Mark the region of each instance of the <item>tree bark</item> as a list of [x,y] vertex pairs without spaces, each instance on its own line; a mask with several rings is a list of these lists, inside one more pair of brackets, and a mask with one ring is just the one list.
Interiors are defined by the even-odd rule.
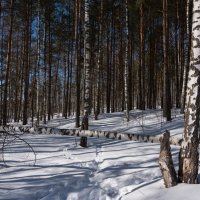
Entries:
[[197,178],[198,174],[199,162],[199,155],[198,151],[199,143],[199,138],[198,131],[199,125],[200,103],[200,64],[199,66],[200,60],[200,33],[199,29],[200,25],[200,9],[199,4],[200,6],[200,0],[193,0],[193,9],[192,32],[192,39],[190,59],[189,73],[187,87],[186,107],[185,116],[185,127],[183,135],[183,141],[181,146],[180,155],[180,159],[181,159],[180,163],[181,165],[179,171],[179,181],[185,183],[193,184],[197,183],[198,179]]
[[80,66],[79,57],[79,40],[80,38],[78,32],[79,34],[79,29],[80,23],[79,25],[80,15],[80,9],[81,3],[77,0],[75,2],[75,37],[74,35],[75,43],[75,61],[76,79],[76,117],[75,126],[77,129],[80,125],[80,80],[80,69],[81,71],[79,64]]
[[6,125],[7,121],[7,116],[8,112],[7,108],[8,108],[7,102],[8,90],[9,77],[10,69],[11,53],[12,43],[13,24],[13,8],[14,10],[13,2],[14,4],[13,0],[11,0],[10,3],[10,18],[9,37],[8,43],[7,58],[7,62],[6,66],[5,83],[4,94],[3,103],[3,125]]
[[139,109],[144,110],[145,110],[145,72],[144,61],[145,57],[144,53],[145,48],[144,43],[144,8],[143,3],[141,3],[140,8],[140,48],[139,65],[139,74],[138,72],[139,80],[139,89],[138,87],[139,94],[138,98],[139,102],[138,107],[139,105]]
[[29,84],[30,60],[30,54],[31,42],[30,44],[31,38],[31,27],[30,23],[31,13],[31,6],[32,2],[27,2],[26,7],[26,22],[25,39],[25,58],[24,56],[25,61],[24,72],[25,70],[24,79],[24,97],[23,114],[23,125],[26,125],[28,121],[28,114],[29,96]]
[[36,110],[37,120],[36,125],[39,125],[39,121],[40,121],[39,117],[40,113],[39,106],[39,90],[40,74],[40,0],[38,0],[38,5],[37,9],[38,13],[36,14],[38,14],[37,19],[37,71],[36,86]]
[[177,185],[177,178],[175,169],[173,163],[171,152],[170,143],[169,138],[170,140],[170,133],[171,132],[167,131],[163,134],[163,138],[161,140],[161,146],[160,150],[159,163],[161,171],[163,176],[165,187],[168,188]]
[[103,5],[103,1],[101,1],[100,4],[100,10],[99,21],[99,25],[98,42],[98,53],[97,70],[97,87],[96,85],[97,91],[97,95],[95,109],[95,120],[99,119],[98,118],[98,116],[100,112],[100,90],[101,82],[100,84],[101,72],[101,63],[102,55],[101,57],[102,51],[102,17]]
[[163,84],[163,93],[163,117],[166,117],[166,120],[169,121],[171,120],[171,103],[170,80],[169,59],[168,61],[169,47],[169,35],[168,18],[168,4],[167,0],[163,0],[163,44],[164,62],[164,70],[163,79],[164,77]]
[[50,120],[52,113],[52,93],[51,95],[52,91],[52,43],[51,39],[52,41],[51,33],[52,35],[51,30],[51,17],[50,6],[49,4],[48,13],[48,46],[49,48],[48,55],[49,53],[48,58],[48,120]]
[[128,56],[129,38],[128,21],[128,1],[126,0],[125,3],[125,14],[126,18],[125,27],[125,32],[126,36],[125,41],[125,62],[124,79],[124,83],[125,99],[125,113],[127,121],[128,123],[129,119],[129,98],[128,87],[128,83],[129,67]]
[[89,0],[85,0],[85,15],[84,32],[84,71],[85,87],[84,104],[84,114],[81,127],[82,130],[88,130],[88,119],[90,107],[90,51],[89,34]]
[[187,34],[187,38],[188,44],[187,51],[185,56],[186,58],[186,62],[184,68],[183,80],[183,84],[181,98],[181,111],[180,111],[183,115],[185,108],[186,98],[187,84],[188,80],[188,76],[190,61],[190,56],[191,44],[191,40],[192,22],[192,8],[193,4],[192,0],[187,0],[187,5],[186,18]]

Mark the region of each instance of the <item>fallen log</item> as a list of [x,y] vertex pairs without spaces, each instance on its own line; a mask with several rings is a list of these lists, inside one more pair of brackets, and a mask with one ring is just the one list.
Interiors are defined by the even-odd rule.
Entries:
[[[22,126],[18,126],[11,125],[7,126],[0,126],[0,133],[4,131],[19,132],[27,133],[40,134],[56,134],[74,136],[80,136],[78,137],[85,136],[89,137],[106,138],[120,140],[127,140],[143,142],[152,143],[160,143],[163,137],[162,135],[153,135],[135,134],[112,131],[89,130],[71,129],[62,129],[51,127],[39,126],[41,127]],[[170,144],[175,145],[181,145],[182,139],[175,137],[170,137]]]

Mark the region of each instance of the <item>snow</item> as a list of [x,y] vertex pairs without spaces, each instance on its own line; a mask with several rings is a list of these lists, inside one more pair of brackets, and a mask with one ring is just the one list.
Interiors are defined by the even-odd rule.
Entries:
[[[99,116],[98,121],[94,120],[94,115],[91,115],[89,121],[89,129],[92,130],[111,131],[116,131],[120,133],[142,134],[149,135],[158,135],[166,130],[169,130],[172,136],[177,136],[182,137],[184,120],[183,119],[183,115],[179,114],[181,112],[177,109],[172,109],[172,116],[173,120],[171,122],[167,122],[162,116],[164,112],[160,109],[154,110],[153,109],[149,110],[148,109],[144,111],[136,110],[130,111],[130,120],[128,123],[125,117],[125,113],[121,112],[110,113],[106,113]],[[51,121],[46,125],[49,127],[54,127],[62,129],[74,129],[75,121],[74,117],[66,119],[58,116],[57,119],[55,115],[55,119]]]
[[[24,200],[92,200],[170,200],[168,199],[177,200],[181,199],[194,200],[199,199],[200,191],[197,185],[192,185],[180,184],[175,187],[167,189],[164,186],[158,162],[160,147],[158,143],[143,143],[131,141],[126,141],[114,140],[103,138],[88,138],[88,148],[83,148],[78,145],[79,139],[78,137],[55,135],[24,134],[19,136],[32,146],[36,154],[36,162],[34,166],[34,153],[30,151],[29,146],[17,137],[14,141],[12,137],[6,139],[7,144],[4,149],[4,157],[5,163],[0,160],[0,199],[5,200],[17,199]],[[183,130],[183,116],[176,114],[171,122],[166,122],[158,116],[160,111],[150,112],[132,111],[130,116],[131,120],[128,124],[123,118],[125,113],[114,113],[101,115],[99,120],[95,122],[92,116],[90,120],[90,128],[93,129],[115,130],[123,132],[135,132],[139,131],[142,134],[147,132],[153,135],[157,134],[162,130],[168,129],[174,135],[179,137]],[[64,119],[60,117],[51,121],[48,125],[60,128],[74,128],[74,118]],[[178,168],[178,157],[179,147],[172,145],[172,152],[176,171]],[[1,145],[3,139],[1,136]]]

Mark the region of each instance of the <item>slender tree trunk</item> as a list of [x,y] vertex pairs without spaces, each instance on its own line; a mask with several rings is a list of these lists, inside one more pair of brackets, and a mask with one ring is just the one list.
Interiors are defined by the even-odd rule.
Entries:
[[20,70],[19,65],[20,67],[19,63],[20,65],[19,58],[20,60],[19,55],[19,39],[17,42],[17,56],[16,71],[16,78],[15,93],[15,101],[14,116],[14,122],[17,122],[18,120],[19,103],[19,92],[20,82],[19,84],[20,78]]
[[106,51],[107,55],[107,64],[106,62],[107,68],[106,66],[107,70],[106,68],[107,73],[107,77],[106,84],[107,82],[106,93],[106,112],[109,113],[110,113],[110,109],[111,93],[111,77],[110,62],[110,31],[109,22],[107,26],[107,30],[108,28],[107,33],[107,43],[106,41],[107,45],[106,43],[107,48],[106,46],[107,52]]
[[179,97],[180,92],[179,89],[179,70],[180,62],[178,61],[180,61],[179,57],[180,59],[179,52],[179,45],[178,41],[180,36],[179,35],[179,26],[180,22],[178,21],[180,21],[179,16],[179,0],[176,0],[176,11],[175,28],[175,85],[176,89],[175,87],[176,95],[176,107],[179,107],[180,102]]
[[38,0],[38,9],[37,7],[38,11],[37,22],[38,23],[37,26],[37,71],[36,86],[36,111],[37,119],[36,124],[38,127],[40,119],[39,118],[40,114],[39,105],[39,96],[40,92],[39,91],[40,75],[40,0]]
[[[4,44],[4,19],[3,21],[4,16],[4,12],[2,12],[2,2],[0,2],[0,15],[1,31],[2,31],[1,34],[1,59],[0,61],[2,65],[4,62],[4,50],[3,52]],[[2,125],[3,121],[3,88],[1,88],[0,99],[1,100],[0,105],[0,125]],[[3,67],[1,67],[1,72],[0,76],[3,77]],[[0,83],[2,87],[3,84],[3,78],[1,78],[1,82]]]
[[99,26],[98,43],[98,52],[97,69],[97,95],[95,109],[95,120],[99,119],[98,118],[98,116],[100,112],[100,90],[101,82],[100,84],[101,72],[101,63],[102,55],[101,57],[102,51],[102,19],[103,5],[103,1],[101,1],[100,4],[100,9],[99,22]]
[[115,112],[115,92],[116,90],[115,85],[116,79],[115,81],[116,69],[116,65],[115,61],[116,57],[116,24],[115,24],[116,22],[114,10],[113,8],[112,15],[112,29],[111,34],[112,32],[111,37],[111,48],[112,62],[111,60],[112,65],[110,66],[112,66],[111,75],[111,86],[112,84],[111,91],[111,98],[112,96],[111,103],[111,112]]
[[78,50],[79,44],[79,36],[78,32],[79,28],[80,12],[80,2],[77,0],[75,2],[75,39],[75,61],[76,79],[76,112],[76,117],[75,126],[77,129],[80,125],[80,80],[80,63],[78,62],[79,60],[79,48]]
[[11,0],[10,3],[10,16],[9,35],[8,45],[7,56],[6,70],[5,79],[5,86],[4,91],[3,108],[3,125],[6,125],[7,121],[8,107],[7,103],[8,89],[9,80],[10,66],[11,57],[12,41],[13,25],[13,8],[14,10],[13,2],[14,4],[13,0]]
[[72,54],[73,50],[73,44],[70,40],[70,50],[71,54],[70,52],[69,65],[69,83],[68,87],[69,85],[68,96],[68,116],[71,116],[72,112],[71,114],[72,108],[72,68],[73,62],[72,64],[73,60],[73,54],[72,56],[73,52]]
[[51,47],[52,49],[51,40],[51,14],[49,10],[48,13],[49,11],[48,16],[48,42],[49,50],[48,55],[49,53],[48,58],[48,119],[49,121],[52,114],[52,97],[51,93],[52,87],[52,58]]
[[43,53],[44,51],[43,55],[44,53],[43,58],[43,108],[42,106],[43,113],[42,111],[43,115],[43,123],[46,124],[46,118],[47,102],[47,71],[46,67],[47,69],[46,64],[46,19],[44,19],[44,25],[43,30],[44,28],[43,39]]
[[124,18],[126,18],[125,29],[126,38],[125,39],[125,62],[124,79],[124,83],[125,99],[125,113],[127,121],[129,121],[129,97],[128,88],[129,68],[128,57],[129,38],[128,21],[128,1],[126,0],[125,3],[125,13],[126,17]]
[[163,100],[163,116],[166,117],[167,121],[170,121],[171,119],[171,103],[170,86],[170,81],[169,76],[170,78],[169,67],[169,62],[168,58],[169,50],[169,35],[168,18],[168,4],[167,0],[163,0],[163,43],[164,61],[164,76],[163,74],[164,79],[163,82],[164,80],[163,93],[164,91]]
[[129,64],[129,72],[128,85],[129,101],[128,99],[129,103],[129,110],[135,109],[134,108],[134,89],[133,82],[134,84],[133,68],[133,61],[134,47],[133,43],[134,37],[132,32],[130,30],[129,35],[129,55],[130,59]]
[[187,24],[186,22],[187,28],[187,39],[188,43],[186,55],[185,54],[186,60],[184,68],[183,83],[181,98],[181,113],[184,113],[185,107],[186,98],[187,84],[188,80],[188,76],[190,61],[190,56],[191,42],[191,38],[192,22],[192,10],[193,4],[192,0],[187,0],[187,11],[186,18]]
[[88,119],[90,107],[89,101],[90,103],[90,50],[89,33],[89,25],[90,27],[89,20],[89,0],[85,0],[85,15],[84,32],[84,70],[85,88],[84,105],[84,116],[82,122],[81,129],[84,130],[88,130]]
[[27,2],[26,7],[27,5],[26,18],[26,23],[25,46],[25,64],[24,68],[25,72],[24,77],[24,98],[23,115],[23,125],[26,125],[28,121],[28,113],[29,89],[29,80],[30,62],[30,51],[31,45],[30,47],[31,35],[31,28],[30,24],[31,12],[31,3],[33,2]]
[[152,109],[153,107],[153,102],[154,86],[154,80],[155,72],[154,68],[155,58],[155,40],[154,25],[154,21],[152,24],[151,30],[152,29],[150,32],[150,43],[149,47],[150,49],[149,62],[149,66],[148,83],[149,83],[148,86],[149,90],[148,88],[148,99],[147,104],[148,102],[148,108]]
[[144,110],[145,110],[145,69],[144,64],[145,66],[144,59],[145,59],[144,56],[144,8],[143,3],[141,3],[140,8],[140,55],[139,74],[138,73],[139,79],[139,89],[138,87],[139,95],[139,109]]
[[67,98],[66,94],[67,90],[67,83],[66,78],[67,80],[66,66],[67,62],[66,60],[66,56],[64,52],[63,59],[63,73],[64,83],[62,84],[64,84],[63,88],[64,86],[63,93],[63,115],[66,119],[67,117],[67,107],[65,101],[66,103],[66,98]]
[[193,184],[197,183],[198,170],[199,166],[199,155],[198,151],[199,145],[199,136],[198,131],[199,125],[200,103],[200,65],[199,67],[200,59],[200,33],[199,29],[200,25],[200,9],[199,4],[200,6],[200,0],[193,0],[193,9],[192,32],[192,39],[190,59],[189,73],[187,87],[186,105],[185,118],[185,127],[183,135],[183,141],[181,147],[180,154],[179,177],[179,181],[185,183]]

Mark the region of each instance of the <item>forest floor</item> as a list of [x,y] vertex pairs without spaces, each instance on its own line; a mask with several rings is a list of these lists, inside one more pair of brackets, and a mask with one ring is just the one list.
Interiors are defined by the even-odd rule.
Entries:
[[[199,199],[200,191],[198,185],[192,185],[180,184],[172,188],[165,189],[158,163],[160,145],[156,143],[145,143],[130,141],[124,141],[101,138],[88,138],[88,148],[83,148],[78,145],[79,141],[78,137],[54,135],[22,134],[17,137],[9,136],[0,138],[1,146],[4,141],[3,153],[0,162],[0,199],[5,200],[62,200],[170,200],[178,200],[182,199],[193,200]],[[170,130],[171,134],[180,138],[183,131],[183,116],[179,114],[179,110],[174,110],[172,114],[173,118],[171,122],[165,122],[162,117],[162,110],[148,110],[143,112],[136,110],[131,112],[130,122],[127,123],[123,113],[102,114],[96,122],[91,115],[90,121],[90,129],[97,130],[105,130],[131,133],[155,135],[161,134],[166,129]],[[74,128],[74,118],[65,119],[56,115],[48,124],[48,126],[60,128]],[[173,161],[178,171],[178,158],[179,146],[172,146]]]

